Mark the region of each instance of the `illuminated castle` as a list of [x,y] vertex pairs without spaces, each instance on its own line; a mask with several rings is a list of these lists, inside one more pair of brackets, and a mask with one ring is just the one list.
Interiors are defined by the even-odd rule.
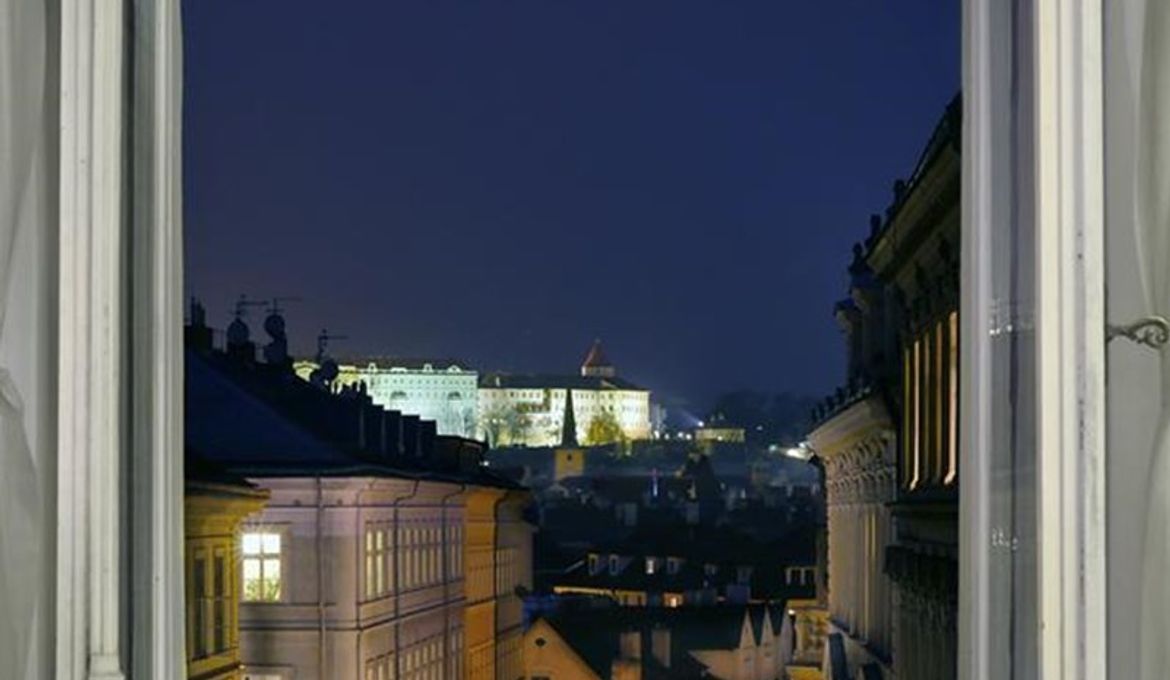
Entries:
[[599,341],[595,341],[583,361],[579,375],[547,375],[489,374],[482,376],[479,387],[479,436],[493,446],[556,446],[562,439],[567,397],[571,390],[571,405],[576,427],[576,440],[586,445],[605,444],[621,440],[650,439],[650,391],[617,377],[616,367],[606,358]]

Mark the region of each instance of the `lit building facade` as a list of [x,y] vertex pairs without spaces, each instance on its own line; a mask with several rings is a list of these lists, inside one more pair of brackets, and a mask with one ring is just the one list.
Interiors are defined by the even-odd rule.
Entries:
[[239,603],[241,587],[236,561],[241,548],[238,531],[245,518],[261,510],[268,496],[267,492],[241,480],[228,478],[220,474],[204,474],[197,462],[189,459],[187,463],[184,499],[184,565],[185,577],[187,678],[194,680],[240,680],[242,667],[239,645]]
[[957,674],[958,419],[959,147],[959,99],[954,100],[934,132],[910,181],[896,183],[894,201],[884,217],[873,217],[869,239],[854,248],[849,297],[836,305],[836,316],[846,335],[848,350],[847,385],[816,409],[809,442],[825,466],[828,506],[828,604],[831,621],[826,677],[842,671],[851,676],[947,680]]
[[[332,381],[336,388],[352,387],[363,382],[369,396],[380,406],[435,422],[438,434],[466,437],[475,437],[477,425],[478,372],[451,360],[372,358],[366,360],[338,363],[338,376]],[[315,361],[302,360],[293,364],[297,375],[306,381],[318,365]]]
[[271,680],[493,678],[518,671],[522,619],[519,594],[531,586],[531,529],[523,518],[528,492],[482,466],[483,444],[468,439],[437,435],[432,423],[381,408],[357,387],[331,391],[291,377],[287,364],[258,362],[245,330],[231,336],[227,353],[211,349],[208,330],[190,329],[186,388],[187,448],[270,494],[266,506],[240,526],[236,570],[239,586],[239,660],[243,663],[242,680]]
[[[490,374],[482,376],[479,386],[479,437],[494,446],[520,446],[543,447],[556,446],[562,439],[566,401],[570,399],[576,427],[576,440],[587,445],[610,443],[615,437],[627,440],[642,440],[651,438],[650,391],[617,376],[616,368],[602,354],[599,342],[594,344],[580,369],[580,375],[534,375]],[[608,434],[605,441],[599,441],[599,432]]]

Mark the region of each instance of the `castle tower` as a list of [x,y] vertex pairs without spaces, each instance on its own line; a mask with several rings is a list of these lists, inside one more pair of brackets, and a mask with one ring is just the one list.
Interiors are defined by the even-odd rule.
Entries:
[[557,482],[570,477],[582,476],[585,471],[585,450],[579,446],[576,430],[576,425],[572,397],[572,389],[566,388],[565,406],[562,422],[562,433],[561,442],[554,452],[554,481]]
[[600,340],[596,339],[590,349],[581,367],[581,375],[585,377],[593,377],[612,378],[616,376],[616,369],[612,363],[607,358],[602,350]]

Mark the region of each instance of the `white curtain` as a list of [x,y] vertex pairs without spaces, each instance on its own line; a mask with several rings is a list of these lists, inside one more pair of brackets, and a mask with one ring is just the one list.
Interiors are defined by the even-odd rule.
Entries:
[[[0,338],[4,337],[9,302],[29,292],[12,288],[12,276],[17,237],[21,229],[38,228],[28,217],[38,213],[29,204],[44,195],[43,177],[33,171],[44,138],[46,86],[46,41],[45,8],[42,0],[0,0]],[[24,404],[8,366],[0,365],[0,665],[0,676],[22,678],[28,674],[29,655],[38,598],[44,589],[41,562],[42,524],[40,486],[26,435]]]
[[[1147,2],[1138,99],[1136,198],[1137,234],[1143,285],[1149,312],[1170,319],[1170,1]],[[1170,345],[1162,347],[1162,409],[1151,463],[1143,561],[1141,628],[1141,680],[1163,680],[1170,675]]]

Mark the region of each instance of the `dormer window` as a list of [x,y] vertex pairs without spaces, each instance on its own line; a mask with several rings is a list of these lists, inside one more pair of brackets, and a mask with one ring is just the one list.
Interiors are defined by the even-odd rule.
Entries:
[[645,573],[648,575],[654,575],[659,569],[658,559],[655,557],[645,557]]
[[673,575],[677,574],[681,568],[682,560],[676,557],[669,557],[667,560],[667,570],[668,574]]
[[739,566],[736,571],[737,577],[737,582],[741,584],[745,584],[749,582],[752,574],[752,567],[748,566]]
[[600,569],[600,563],[599,556],[595,554],[590,554],[588,557],[588,570],[591,575],[598,573]]
[[617,576],[620,572],[620,560],[619,556],[615,555],[611,555],[609,558],[609,569],[610,575]]
[[704,573],[708,576],[713,576],[717,574],[719,569],[717,564],[712,563],[708,563],[704,565]]

